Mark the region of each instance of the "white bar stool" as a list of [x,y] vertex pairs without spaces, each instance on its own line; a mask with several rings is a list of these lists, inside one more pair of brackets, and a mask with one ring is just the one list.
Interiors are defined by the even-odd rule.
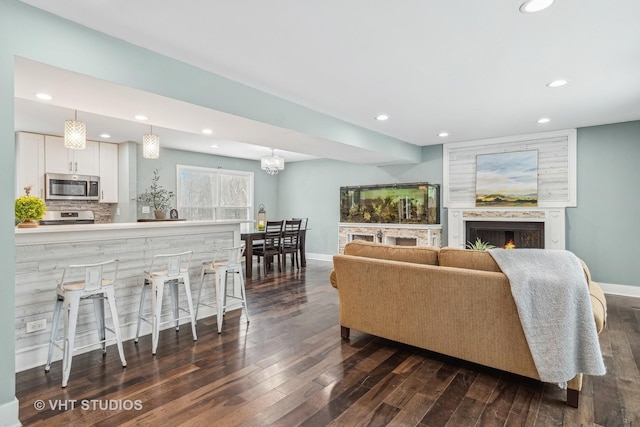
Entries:
[[[96,342],[74,348],[80,300],[89,299],[93,300],[97,330],[103,353],[106,353],[106,342],[115,339],[123,368],[126,364],[120,332],[120,328],[115,299],[114,285],[118,269],[118,260],[111,260],[99,263],[79,265],[71,265],[65,268],[61,279],[57,287],[57,297],[54,310],[51,335],[45,372],[50,372],[54,346],[61,349],[63,353],[62,363],[63,367],[62,388],[66,387],[69,379],[72,360],[74,350],[95,345]],[[113,329],[105,327],[104,299],[108,300],[112,319]],[[59,319],[64,306],[64,334],[62,338],[58,336]],[[114,334],[113,338],[106,339],[106,330]]]
[[[201,269],[201,278],[196,307],[196,319],[199,306],[202,305],[211,306],[201,301],[202,292],[206,275],[211,274],[215,274],[214,289],[217,312],[217,321],[218,333],[221,333],[222,325],[227,303],[226,292],[227,275],[230,273],[237,274],[239,279],[242,305],[245,311],[245,314],[248,324],[250,320],[247,307],[245,285],[243,274],[243,268],[241,262],[244,252],[245,246],[237,246],[230,248],[221,248],[217,250],[213,261],[204,262]],[[216,261],[220,252],[226,252],[226,259],[221,261]]]
[[[190,319],[194,341],[197,340],[195,319],[192,300],[189,277],[189,267],[191,262],[192,250],[174,254],[159,254],[154,256],[148,270],[144,272],[144,281],[139,309],[136,336],[134,342],[138,342],[142,320],[152,325],[152,355],[156,354],[158,344],[160,325],[164,323],[174,322],[177,331],[179,327],[179,321],[186,318]],[[162,301],[165,283],[170,285],[171,303],[173,315],[171,320],[162,322]],[[178,297],[180,283],[184,284],[188,309],[179,306]],[[150,313],[144,313],[145,298],[148,286],[151,286],[152,300]],[[188,312],[186,316],[179,317],[179,311]],[[150,322],[146,317],[150,315],[152,319]]]

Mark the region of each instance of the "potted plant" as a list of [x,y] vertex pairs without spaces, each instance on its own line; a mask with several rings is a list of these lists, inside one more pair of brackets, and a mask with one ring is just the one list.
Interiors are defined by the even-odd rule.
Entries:
[[26,195],[20,197],[15,200],[15,220],[20,222],[16,225],[20,228],[29,228],[38,227],[38,221],[42,219],[46,210],[46,206],[43,200],[39,197],[30,195],[31,185],[27,185],[25,188]]
[[158,169],[155,169],[153,173],[152,183],[143,193],[139,194],[137,200],[145,205],[150,206],[154,209],[154,214],[156,219],[164,219],[166,216],[166,210],[171,207],[171,203],[174,197],[174,193],[168,190],[158,183],[159,178]]

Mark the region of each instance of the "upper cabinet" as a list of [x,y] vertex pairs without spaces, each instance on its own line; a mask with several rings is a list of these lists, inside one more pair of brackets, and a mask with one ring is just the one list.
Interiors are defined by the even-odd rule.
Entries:
[[100,149],[99,158],[100,169],[99,173],[100,179],[100,203],[118,203],[118,148],[117,144],[100,142]]
[[55,173],[100,176],[100,203],[118,203],[118,145],[113,143],[88,141],[85,150],[73,150],[64,148],[63,137],[52,136],[25,132],[17,132],[15,141],[16,171],[16,178],[15,197],[25,195],[24,187],[28,185],[32,187],[30,194],[44,199],[45,173]]
[[15,151],[16,159],[16,185],[15,192],[16,198],[25,195],[24,187],[28,185],[32,186],[30,194],[44,199],[45,150],[44,139],[44,135],[22,132],[16,133],[16,147]]
[[45,172],[50,173],[73,174],[99,176],[100,172],[100,143],[93,141],[87,141],[85,149],[80,150],[68,149],[64,147],[64,141],[62,137],[45,135]]

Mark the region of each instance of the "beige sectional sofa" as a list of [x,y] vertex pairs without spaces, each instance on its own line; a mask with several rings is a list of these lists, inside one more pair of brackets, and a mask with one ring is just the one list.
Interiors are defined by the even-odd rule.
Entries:
[[[363,332],[490,367],[540,380],[527,344],[507,277],[502,272],[489,253],[454,248],[408,247],[378,244],[355,240],[347,245],[343,254],[333,256],[334,268],[330,277],[331,284],[338,290],[340,305],[339,319],[343,338],[347,339],[351,328]],[[598,333],[603,329],[606,317],[606,301],[600,285],[592,281],[586,265],[583,264],[590,291],[595,324]],[[577,407],[583,377],[579,374],[567,383],[567,404]]]

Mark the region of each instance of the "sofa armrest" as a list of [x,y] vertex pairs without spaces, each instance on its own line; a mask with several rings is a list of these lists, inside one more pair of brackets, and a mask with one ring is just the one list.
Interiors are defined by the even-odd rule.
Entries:
[[330,283],[333,287],[337,289],[338,288],[337,279],[336,273],[334,269],[332,269],[329,277]]
[[606,323],[607,311],[606,300],[604,292],[597,282],[592,281],[591,274],[585,262],[581,258],[580,260],[589,289],[590,296],[597,332],[600,333],[603,329]]

